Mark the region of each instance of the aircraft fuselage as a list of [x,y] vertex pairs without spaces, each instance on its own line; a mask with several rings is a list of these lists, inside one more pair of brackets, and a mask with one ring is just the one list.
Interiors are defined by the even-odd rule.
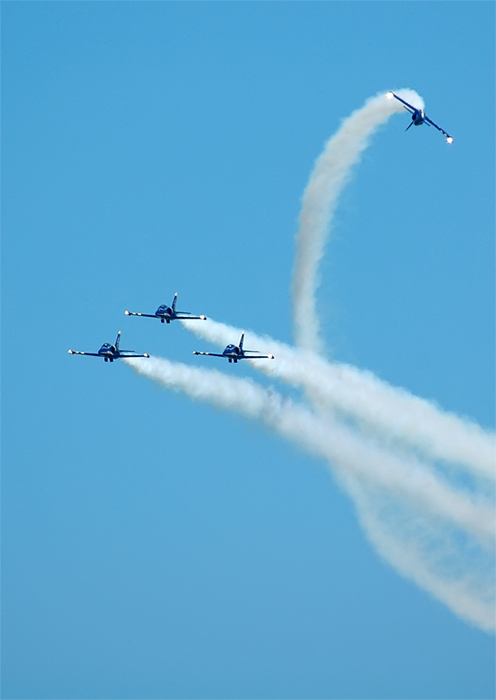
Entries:
[[238,346],[232,345],[234,344],[229,344],[225,349],[222,354],[227,358],[229,362],[237,363],[238,359],[244,355]]
[[424,124],[425,120],[425,116],[422,110],[416,110],[412,115],[412,120],[415,126],[418,126]]
[[117,351],[116,346],[112,345],[108,343],[104,343],[98,351],[98,355],[103,356],[106,363],[108,361],[113,362],[114,357],[118,354]]
[[175,316],[174,312],[171,307],[165,305],[161,305],[156,309],[155,315],[160,319],[162,323],[166,322],[169,323]]

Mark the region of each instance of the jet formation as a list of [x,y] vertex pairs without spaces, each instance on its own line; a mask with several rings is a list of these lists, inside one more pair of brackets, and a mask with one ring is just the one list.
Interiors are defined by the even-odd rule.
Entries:
[[[163,323],[169,323],[174,320],[207,320],[205,315],[194,316],[190,312],[176,311],[177,293],[176,291],[171,306],[164,305],[160,305],[154,314],[149,314],[138,312],[132,312],[127,309],[124,313],[128,316],[141,316],[151,318],[158,318]],[[120,342],[121,331],[119,331],[116,340],[114,344],[104,343],[97,353],[68,349],[68,354],[86,355],[96,357],[103,357],[105,362],[112,362],[117,359],[134,357],[135,358],[140,357],[147,358],[151,356],[147,353],[139,354],[131,350],[121,350],[119,346]],[[273,355],[261,355],[256,351],[243,349],[244,335],[244,331],[239,342],[239,345],[229,344],[221,354],[194,351],[194,354],[201,355],[209,355],[227,358],[229,362],[237,363],[240,359],[274,359]]]
[[[158,307],[155,313],[151,314],[126,310],[124,313],[128,316],[137,316],[160,319],[161,323],[169,323],[175,320],[207,320],[205,315],[194,316],[191,312],[176,311],[177,295],[176,291],[170,306],[163,304]],[[193,354],[226,358],[230,364],[245,359],[275,359],[273,354],[262,355],[257,351],[244,349],[243,346],[245,333],[243,331],[238,345],[228,344],[222,353],[214,353],[203,351],[193,351]],[[114,344],[104,343],[96,353],[69,349],[68,354],[86,355],[96,357],[103,357],[105,362],[113,362],[114,360],[133,357],[150,358],[148,353],[139,354],[130,350],[121,350],[119,346],[120,342],[121,331],[119,331]],[[426,115],[423,109],[415,107],[390,90],[385,96],[389,99],[395,99],[402,103],[404,109],[411,114],[411,121],[405,131],[414,125],[419,126],[426,124],[434,127],[446,137],[447,143],[453,143],[453,137],[449,134]]]

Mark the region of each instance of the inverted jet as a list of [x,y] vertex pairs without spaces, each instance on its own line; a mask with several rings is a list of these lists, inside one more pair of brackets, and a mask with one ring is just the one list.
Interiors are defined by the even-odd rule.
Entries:
[[193,351],[193,354],[198,355],[203,355],[220,357],[228,359],[229,363],[233,362],[236,363],[240,360],[245,359],[274,359],[274,355],[270,354],[268,355],[252,354],[254,353],[258,353],[258,351],[244,349],[243,346],[245,333],[243,331],[238,346],[231,344],[227,345],[223,352],[221,354],[206,352]]
[[405,131],[407,131],[412,125],[419,126],[425,123],[433,126],[438,130],[446,137],[447,143],[451,144],[453,141],[453,137],[451,136],[428,117],[423,110],[424,109],[417,108],[407,102],[390,90],[386,95],[388,99],[394,98],[401,102],[406,110],[412,114],[411,118],[412,120]]
[[142,354],[138,354],[132,350],[120,350],[120,341],[121,331],[119,331],[114,344],[104,343],[98,351],[97,353],[93,353],[69,349],[67,353],[72,354],[87,355],[97,357],[103,357],[105,362],[109,361],[112,362],[117,359],[120,359],[132,357],[144,357],[148,358],[149,354],[146,353]]
[[190,312],[180,311],[176,311],[177,293],[176,291],[171,306],[164,305],[160,305],[154,314],[149,314],[138,312],[133,312],[126,310],[125,313],[128,316],[140,316],[160,319],[161,323],[169,323],[174,320],[196,320],[194,319],[202,320],[206,320],[206,315],[194,316]]

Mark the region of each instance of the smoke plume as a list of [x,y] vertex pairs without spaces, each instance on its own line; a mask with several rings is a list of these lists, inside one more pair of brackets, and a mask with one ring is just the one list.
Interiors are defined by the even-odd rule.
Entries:
[[[494,434],[483,429],[474,422],[444,411],[431,402],[415,396],[403,388],[394,387],[378,378],[371,372],[360,370],[349,365],[329,362],[312,351],[300,350],[279,342],[267,336],[259,336],[251,332],[246,332],[246,345],[263,349],[275,355],[276,362],[260,360],[250,362],[251,366],[273,378],[302,389],[313,398],[314,402],[354,418],[362,428],[377,431],[385,438],[414,448],[429,458],[449,461],[491,481],[495,480],[495,441]],[[209,319],[201,324],[190,321],[181,321],[184,327],[199,337],[222,347],[240,336],[241,330]]]
[[[341,192],[350,180],[353,166],[358,163],[374,132],[395,113],[403,111],[403,107],[399,101],[387,98],[386,93],[381,93],[367,100],[364,106],[351,114],[342,124],[339,130],[326,144],[323,152],[318,158],[303,196],[297,236],[292,290],[294,321],[294,334],[296,345],[304,348],[322,350],[319,335],[319,323],[316,311],[317,268],[322,257],[330,226]],[[402,89],[397,94],[417,107],[424,108],[423,99],[412,90]]]
[[[484,629],[491,629],[493,608],[491,578],[485,575],[486,569],[474,569],[469,580],[462,580],[459,575],[468,556],[472,562],[474,550],[482,562],[492,558],[494,550],[494,512],[490,502],[477,495],[463,493],[430,472],[428,465],[422,464],[412,456],[398,455],[379,446],[329,415],[324,416],[281,395],[272,388],[266,389],[251,380],[231,377],[218,371],[199,369],[153,357],[147,360],[128,358],[123,361],[141,374],[169,389],[182,392],[194,399],[208,402],[220,409],[234,411],[250,419],[260,421],[278,434],[325,461],[354,500],[361,521],[371,542],[377,547],[380,554],[401,573],[413,579],[460,616]],[[439,550],[439,532],[447,532],[453,540],[448,564],[439,562],[446,558],[447,545],[444,539]],[[379,502],[388,505],[381,510],[388,515],[386,521],[377,515]],[[437,533],[437,540],[432,537],[427,547],[426,534]],[[409,532],[414,521],[415,532]]]
[[[269,429],[324,461],[354,503],[361,526],[379,555],[393,567],[442,602],[463,619],[487,631],[495,629],[494,570],[494,520],[495,436],[472,421],[442,410],[433,402],[414,396],[407,390],[389,385],[369,372],[327,360],[322,356],[315,297],[318,284],[318,264],[321,259],[339,197],[375,130],[403,107],[383,94],[371,98],[345,121],[318,158],[303,196],[296,246],[293,285],[295,347],[247,332],[245,344],[275,355],[275,360],[244,361],[274,380],[303,390],[303,397],[297,402],[252,380],[231,377],[218,371],[196,368],[158,358],[124,360],[132,369],[165,387],[265,424]],[[242,330],[210,320],[201,323],[183,320],[183,327],[204,339],[220,346],[237,341]],[[423,107],[423,100],[412,90],[395,91],[414,106]]]

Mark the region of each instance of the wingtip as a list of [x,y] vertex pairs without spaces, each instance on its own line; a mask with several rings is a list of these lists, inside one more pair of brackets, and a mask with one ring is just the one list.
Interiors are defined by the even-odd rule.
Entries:
[[124,311],[125,315],[129,316],[130,314],[131,313],[127,310]]
[[72,349],[68,349],[68,353],[70,354],[74,354],[74,351]]

